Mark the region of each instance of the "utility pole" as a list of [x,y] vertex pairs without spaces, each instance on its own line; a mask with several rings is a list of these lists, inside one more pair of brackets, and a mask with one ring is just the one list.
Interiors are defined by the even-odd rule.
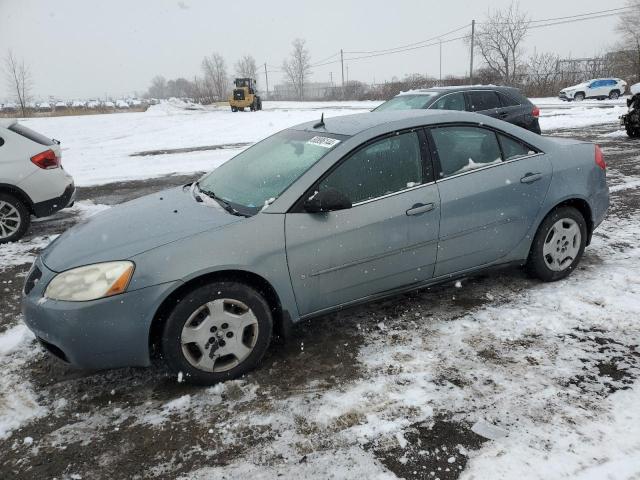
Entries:
[[265,79],[266,89],[266,97],[270,96],[269,95],[269,87],[268,80],[267,65],[265,61],[264,66]]
[[341,60],[342,78],[342,86],[344,89],[344,64],[343,51],[341,48],[340,55]]
[[346,79],[348,85],[349,79],[349,67],[347,63],[346,70]]
[[469,71],[470,79],[470,85],[473,85],[473,69],[474,51],[475,29],[475,20],[472,20],[471,29],[470,53],[470,67]]
[[332,87],[333,85],[333,81],[332,72],[328,72],[330,73],[330,83]]
[[440,85],[438,86],[442,86],[442,39],[439,39],[439,67],[440,73],[439,72]]

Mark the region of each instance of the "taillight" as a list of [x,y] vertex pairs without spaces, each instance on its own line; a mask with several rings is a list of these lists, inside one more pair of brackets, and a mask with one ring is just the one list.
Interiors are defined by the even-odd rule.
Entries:
[[603,153],[599,145],[595,145],[595,162],[602,170],[606,170],[606,163],[604,159]]
[[539,118],[540,112],[540,108],[534,105],[533,110],[532,108],[532,113],[531,113],[534,118]]
[[53,150],[47,150],[31,157],[31,162],[40,168],[45,169],[52,169],[60,167],[60,159],[58,158]]

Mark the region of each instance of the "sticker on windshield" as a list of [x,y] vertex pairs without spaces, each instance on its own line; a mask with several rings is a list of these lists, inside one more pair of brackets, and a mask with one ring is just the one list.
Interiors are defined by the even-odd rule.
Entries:
[[340,140],[328,137],[316,136],[312,138],[306,143],[315,145],[326,148],[331,148],[337,145],[340,141]]

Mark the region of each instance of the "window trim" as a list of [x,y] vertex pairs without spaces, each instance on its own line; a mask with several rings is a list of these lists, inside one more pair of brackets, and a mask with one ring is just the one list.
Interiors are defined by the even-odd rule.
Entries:
[[[529,144],[521,139],[501,130],[490,126],[464,122],[452,122],[427,126],[425,129],[427,137],[434,170],[434,182],[437,183],[491,168],[499,167],[503,165],[545,154],[542,150]],[[473,127],[490,131],[494,133],[500,149],[502,161],[499,163],[489,164],[483,167],[445,177],[439,177],[442,173],[442,169],[438,152],[431,131],[433,129],[447,127],[457,127],[455,126],[468,127]],[[525,145],[537,153],[508,160],[504,160],[504,153],[502,145],[499,138],[500,133],[501,134]]]
[[[352,208],[368,203],[434,184],[436,176],[435,165],[432,158],[428,143],[429,142],[423,125],[414,127],[391,131],[370,139],[354,148],[346,153],[317,179],[312,184],[296,201],[285,213],[307,213],[303,207],[306,198],[309,198],[313,191],[317,190],[318,185],[344,163],[361,150],[384,139],[407,133],[415,132],[418,136],[420,147],[420,154],[424,183],[395,192],[393,192],[352,204]],[[431,168],[431,174],[429,179],[428,177],[429,167]]]

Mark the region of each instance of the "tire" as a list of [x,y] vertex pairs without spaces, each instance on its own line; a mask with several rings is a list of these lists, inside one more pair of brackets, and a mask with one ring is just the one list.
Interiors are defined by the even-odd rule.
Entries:
[[585,219],[579,211],[572,207],[561,207],[552,211],[543,221],[539,227],[532,244],[527,263],[527,269],[530,274],[545,282],[557,281],[566,277],[573,271],[580,261],[584,251],[588,234]]
[[25,234],[30,224],[30,213],[27,207],[21,200],[10,194],[4,193],[0,193],[0,244],[17,241]]
[[626,127],[626,131],[628,136],[631,138],[640,138],[640,129],[635,129],[630,127]]
[[238,109],[237,108],[232,106],[231,109],[232,112],[237,112]]
[[[262,296],[254,289],[241,283],[220,281],[207,284],[194,289],[182,297],[167,319],[162,336],[162,352],[170,368],[177,373],[182,372],[187,382],[202,385],[211,385],[219,382],[236,378],[256,368],[262,359],[270,343],[273,329],[273,321],[269,305]],[[212,356],[214,352],[222,355]],[[205,330],[198,331],[204,326]]]
[[608,98],[612,100],[616,100],[619,98],[620,94],[621,93],[617,90],[612,90],[614,91],[611,91],[608,97]]
[[257,105],[257,110],[260,111],[262,110],[262,102],[261,98],[258,98]]
[[583,101],[585,98],[585,94],[581,92],[579,92],[574,95],[574,101],[579,102]]

